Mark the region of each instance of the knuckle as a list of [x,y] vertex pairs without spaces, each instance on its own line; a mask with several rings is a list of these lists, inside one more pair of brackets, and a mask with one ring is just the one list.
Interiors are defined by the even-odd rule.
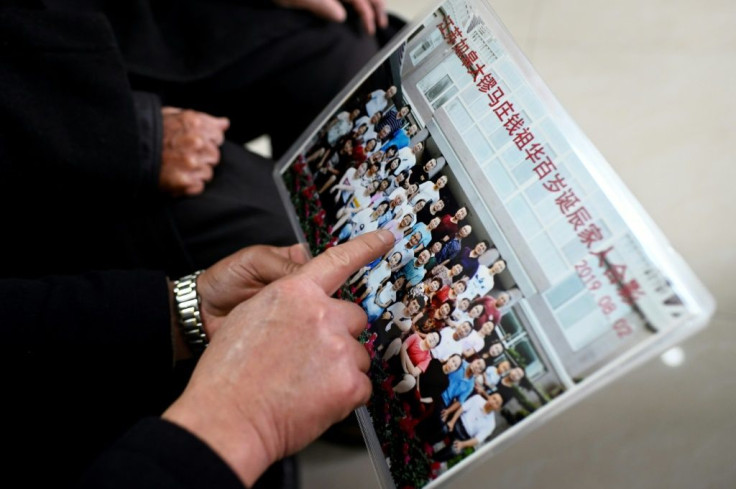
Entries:
[[196,111],[190,110],[185,110],[182,115],[182,118],[186,124],[190,127],[198,128],[201,124],[201,119],[200,115]]
[[351,262],[351,255],[342,248],[338,246],[327,249],[323,254],[325,256],[326,260],[332,263],[336,266],[342,267],[349,266]]
[[346,376],[346,380],[343,386],[344,390],[342,393],[345,398],[350,400],[351,404],[355,407],[364,404],[369,400],[371,392],[371,385],[367,376],[358,372],[354,372],[352,375]]
[[285,299],[289,299],[296,295],[300,295],[302,287],[296,280],[291,279],[287,278],[273,283],[273,291],[280,297]]
[[351,314],[355,322],[361,324],[361,326],[367,323],[367,315],[364,309],[356,303],[346,302],[346,305],[350,306],[351,310]]
[[341,301],[340,306],[344,308],[345,311],[344,316],[346,319],[346,330],[351,331],[355,334],[365,328],[368,322],[367,314],[365,312],[358,304],[352,303],[345,301]]
[[186,173],[178,172],[174,174],[173,173],[170,180],[172,184],[178,186],[176,187],[183,188],[188,187],[192,183],[190,179]]
[[213,152],[212,159],[212,163],[213,165],[217,165],[220,161],[221,157],[219,149],[215,147]]
[[299,315],[303,317],[305,321],[318,331],[323,329],[326,324],[325,318],[331,316],[328,312],[323,301],[312,292],[312,284],[295,275],[291,275],[282,278],[271,284],[280,301],[284,303],[286,307],[293,308],[295,304],[303,304],[299,311]]
[[347,358],[349,354],[348,344],[343,337],[336,335],[331,335],[328,341],[328,347],[332,353],[333,356],[337,358]]
[[366,375],[362,375],[362,380],[363,378],[362,384],[358,392],[359,396],[358,403],[361,405],[367,404],[371,398],[372,392],[372,384],[370,380]]

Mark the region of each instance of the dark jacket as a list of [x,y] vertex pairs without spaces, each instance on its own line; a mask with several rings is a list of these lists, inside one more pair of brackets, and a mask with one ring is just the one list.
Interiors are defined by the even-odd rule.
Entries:
[[162,137],[154,131],[155,120],[150,118],[157,109],[155,97],[142,95],[136,98],[131,90],[113,32],[105,17],[98,14],[0,8],[0,117],[4,128],[0,133],[0,206],[3,210],[3,252],[0,258],[1,275],[30,277],[51,273],[67,273],[115,266],[132,268],[146,263],[136,240],[150,229],[157,229],[160,249],[148,248],[144,253],[178,252],[173,233],[166,232],[172,225],[162,206],[152,205],[158,199],[157,188],[159,154],[154,147]]

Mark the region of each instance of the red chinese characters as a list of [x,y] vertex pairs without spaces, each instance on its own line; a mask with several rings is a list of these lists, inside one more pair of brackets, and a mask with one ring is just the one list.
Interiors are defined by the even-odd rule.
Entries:
[[[630,305],[645,293],[636,280],[626,280],[626,265],[616,265],[609,262],[606,256],[612,249],[612,246],[602,251],[592,251],[607,239],[603,229],[597,225],[593,216],[583,200],[584,194],[577,194],[574,185],[575,181],[564,174],[564,168],[558,167],[540,136],[525,118],[513,99],[513,93],[509,93],[499,82],[499,78],[489,70],[460,28],[450,16],[446,16],[437,26],[445,40],[471,76],[478,92],[486,95],[488,105],[504,128],[510,140],[523,155],[545,191],[554,194],[554,204],[580,242],[594,256],[598,258],[598,266],[611,283],[617,286],[618,297],[622,303]],[[585,274],[576,265],[576,271],[591,292],[602,288],[601,280],[592,272],[592,268],[584,260]],[[598,306],[605,315],[610,315],[618,308],[613,298],[617,296],[613,294],[597,298]],[[625,332],[626,328],[619,324],[618,333]]]

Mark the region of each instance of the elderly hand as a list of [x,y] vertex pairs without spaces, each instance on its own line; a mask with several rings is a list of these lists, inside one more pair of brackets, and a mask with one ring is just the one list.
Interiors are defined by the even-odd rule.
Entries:
[[221,260],[203,272],[197,279],[197,289],[201,299],[200,309],[205,330],[209,338],[213,338],[220,325],[237,305],[252,297],[263,288],[269,284],[298,270],[310,258],[303,245],[297,244],[289,247],[278,247],[261,245],[248,247]]
[[[337,0],[273,0],[275,4],[283,7],[301,9],[307,10],[318,16],[334,22],[344,22],[347,15],[346,11],[341,2]],[[356,11],[360,17],[364,28],[366,32],[372,35],[376,33],[376,27],[385,28],[388,26],[388,17],[385,9],[384,0],[344,0],[342,3],[350,4]]]
[[206,183],[212,179],[214,167],[220,160],[219,146],[224,142],[224,133],[229,126],[229,120],[225,118],[217,118],[201,112],[165,106],[162,110],[163,118],[163,138],[161,171],[159,177],[159,189],[173,196],[196,195],[203,191]]
[[394,240],[389,232],[377,231],[329,249],[291,274],[268,285],[250,299],[234,308],[225,319],[196,366],[190,382],[181,397],[163,414],[164,418],[187,429],[199,437],[224,459],[249,488],[271,463],[306,446],[330,426],[367,401],[371,391],[371,382],[365,374],[370,366],[370,358],[364,347],[355,339],[367,325],[366,314],[356,304],[330,297],[354,271],[387,252]]

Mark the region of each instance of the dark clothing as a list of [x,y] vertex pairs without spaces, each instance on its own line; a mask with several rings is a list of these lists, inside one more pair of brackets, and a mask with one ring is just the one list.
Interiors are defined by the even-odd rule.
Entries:
[[442,402],[442,394],[449,384],[449,381],[442,368],[442,363],[438,360],[433,358],[424,372],[418,377],[421,397],[431,398],[435,402]]
[[432,400],[432,409],[427,411],[416,427],[417,437],[427,443],[434,444],[445,436],[443,429],[444,423],[441,418],[441,411],[448,407],[444,402],[442,395],[449,385],[449,379],[442,369],[442,363],[436,359],[432,359],[426,371],[420,375],[418,379],[419,395],[422,397],[430,397]]
[[3,8],[0,12],[0,116],[8,129],[0,135],[0,175],[7,185],[0,197],[4,209],[16,209],[6,217],[6,252],[1,264],[4,276],[37,276],[49,273],[70,273],[92,269],[153,267],[177,276],[209,265],[230,252],[253,243],[290,244],[297,240],[272,178],[272,164],[232,144],[222,147],[222,163],[216,168],[215,181],[197,198],[169,199],[157,194],[158,162],[160,158],[160,103],[156,95],[131,92],[120,52],[106,18],[97,14]]
[[[201,440],[186,430],[159,418],[145,418],[138,423],[109,449],[94,461],[82,478],[79,489],[181,489],[243,489],[243,485],[228,465]],[[252,489],[297,489],[296,460],[289,458],[271,467],[254,485]]]
[[[460,251],[461,247],[461,238],[456,236],[444,244],[443,247],[440,251],[436,256],[439,263],[454,259]],[[453,265],[448,265],[449,269]]]
[[463,275],[469,278],[473,278],[477,271],[480,265],[478,258],[470,255],[474,249],[473,247],[465,246],[460,253],[453,259],[453,264],[460,264],[463,268]]
[[392,17],[392,28],[381,31],[377,37],[365,35],[352,11],[345,25],[328,22],[304,10],[279,8],[268,1],[187,0],[151,2],[147,0],[116,2],[101,0],[43,0],[47,6],[56,9],[102,12],[107,17],[117,38],[133,88],[158,93],[165,104],[195,109],[232,119],[227,138],[242,143],[265,133],[271,136],[274,156],[278,158],[290,147],[312,121],[378,50],[378,46],[392,36],[403,23]]
[[6,456],[3,460],[5,474],[29,487],[68,487],[99,452],[142,417],[161,414],[177,393],[177,381],[174,369],[167,283],[163,274],[154,272],[106,272],[74,277],[56,277],[39,280],[0,280],[0,304],[4,350],[0,360],[0,369],[5,395],[0,407]]
[[[119,441],[113,443],[141,419],[160,415],[179,394],[188,379],[188,368],[174,368],[167,281],[162,273],[137,271],[111,271],[72,277],[50,277],[39,280],[0,280],[0,305],[4,350],[0,360],[0,374],[5,395],[0,407],[5,457],[0,465],[10,480],[23,481],[23,487],[72,487],[90,464],[104,452],[88,473],[82,487],[155,487],[176,488],[243,487],[228,466],[204,444],[184,430],[154,418],[141,422]],[[290,458],[271,467],[253,487],[292,489],[297,485],[296,459]]]
[[190,433],[173,424],[157,418],[147,418],[140,422],[100,457],[84,475],[80,489],[176,489],[181,488],[196,489],[201,488],[242,489],[243,485],[229,467],[206,444]]

